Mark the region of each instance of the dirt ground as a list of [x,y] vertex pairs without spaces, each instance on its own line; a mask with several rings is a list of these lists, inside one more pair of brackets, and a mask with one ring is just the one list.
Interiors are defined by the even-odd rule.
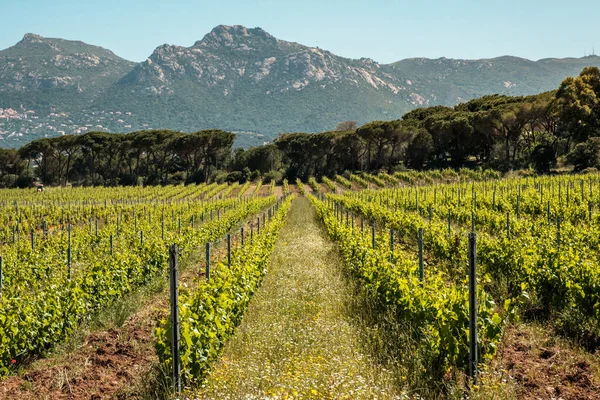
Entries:
[[283,196],[284,194],[283,190],[283,186],[279,185],[275,186],[275,194],[277,198],[279,198]]
[[517,394],[519,399],[600,399],[600,353],[592,354],[576,347],[564,340],[558,338],[543,328],[523,324],[508,328],[506,335],[506,344],[504,348],[499,350],[502,367],[517,384]]
[[246,191],[243,195],[244,197],[248,197],[252,195],[256,189],[256,185],[250,185]]
[[159,309],[167,306],[168,299],[155,301],[128,319],[122,327],[95,332],[89,335],[81,346],[74,351],[46,359],[40,359],[28,368],[27,372],[18,376],[13,376],[0,383],[0,397],[4,399],[91,399],[140,398],[143,384],[140,380],[149,374],[152,367],[158,361],[155,353],[153,336],[154,322],[160,312]]

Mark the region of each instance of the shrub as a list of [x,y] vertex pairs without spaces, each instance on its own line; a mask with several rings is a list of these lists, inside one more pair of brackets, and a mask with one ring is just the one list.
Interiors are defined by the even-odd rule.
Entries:
[[263,177],[263,183],[268,183],[275,182],[276,184],[281,182],[283,178],[283,174],[279,171],[270,171],[266,173],[265,173]]

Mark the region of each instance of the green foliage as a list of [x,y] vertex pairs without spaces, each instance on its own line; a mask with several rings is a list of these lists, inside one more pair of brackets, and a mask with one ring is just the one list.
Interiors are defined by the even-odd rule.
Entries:
[[314,177],[310,177],[308,180],[308,183],[309,185],[315,193],[320,193],[321,191],[320,185],[319,184]]
[[360,176],[361,178],[378,186],[379,187],[385,187],[385,181],[378,176],[365,173],[361,173]]
[[531,157],[536,172],[541,173],[548,173],[552,170],[550,169],[555,166],[557,161],[555,149],[549,144],[545,144],[539,143],[533,150]]
[[290,193],[290,191],[288,181],[287,179],[283,179],[283,190],[284,194],[286,194]]
[[241,149],[236,150],[233,168],[240,170],[247,167],[251,170],[258,170],[262,174],[281,168],[282,154],[275,145],[272,144],[251,148],[247,150]]
[[[227,338],[232,335],[235,327],[239,324],[251,298],[266,271],[266,266],[273,249],[277,234],[283,223],[293,197],[289,196],[282,203],[274,217],[249,244],[235,250],[232,255],[232,265],[228,267],[222,263],[216,267],[209,282],[204,281],[192,289],[182,290],[179,295],[181,344],[181,366],[183,382],[187,385],[197,384],[203,380],[210,365],[217,359]],[[157,352],[161,363],[167,370],[172,367],[171,343],[171,325],[169,320],[161,320],[155,331]]]
[[576,78],[570,77],[566,78],[561,84],[556,94],[557,104],[560,115],[560,122],[565,135],[572,136],[579,142],[584,141],[591,136],[600,136],[600,69],[597,67],[585,67]]
[[[365,191],[348,195],[327,195],[329,200],[340,204],[351,212],[376,222],[387,229],[394,229],[396,238],[408,248],[416,246],[415,231],[424,226],[424,249],[433,265],[426,267],[447,274],[445,279],[460,285],[466,263],[465,233],[474,229],[477,233],[477,261],[483,287],[499,304],[510,299],[509,317],[523,316],[549,319],[564,335],[578,337],[589,346],[597,342],[600,298],[600,275],[597,268],[599,219],[597,214],[598,188],[598,174],[590,171],[587,175],[506,179],[502,181],[486,180],[496,175],[485,171],[477,172],[466,169],[460,171],[460,182],[389,190]],[[586,324],[579,323],[587,317]]]
[[[220,238],[236,224],[275,201],[274,196],[258,197],[246,202],[228,197],[235,185],[167,186],[163,188],[142,188],[48,189],[42,193],[17,189],[3,191],[0,195],[3,202],[12,205],[0,214],[0,248],[4,263],[2,296],[0,300],[0,374],[5,375],[14,363],[42,353],[54,344],[63,341],[79,323],[90,317],[93,313],[140,286],[149,282],[165,271],[167,264],[167,244],[176,243],[185,256],[202,244]],[[67,254],[68,242],[67,221],[72,225],[71,236],[72,260],[71,277],[68,276]],[[35,250],[31,247],[29,235],[35,233]],[[114,247],[111,253],[110,237],[114,238]],[[45,233],[43,226],[51,227],[51,232]],[[208,220],[215,210],[219,216]],[[218,193],[222,196],[221,200],[213,199]]]
[[[435,103],[450,107],[464,101],[495,93],[507,96],[523,96],[554,89],[564,77],[577,74],[583,67],[600,65],[598,57],[578,59],[548,59],[534,62],[514,57],[501,57],[489,60],[409,59],[384,66],[367,59],[351,60],[317,49],[275,39],[260,29],[218,28],[189,48],[161,44],[144,62],[138,64],[121,59],[108,50],[76,41],[27,36],[13,47],[0,51],[0,108],[20,109],[21,105],[36,112],[37,119],[26,118],[6,121],[2,130],[8,132],[30,132],[26,135],[12,135],[3,145],[18,146],[29,140],[56,134],[62,123],[68,125],[67,134],[88,125],[115,132],[167,127],[176,131],[192,131],[212,127],[238,132],[236,146],[256,146],[275,139],[280,132],[317,132],[333,128],[338,121],[347,121],[336,128],[342,131],[352,131],[359,125],[384,119],[395,119],[415,108]],[[500,107],[508,102],[496,94],[485,101]],[[467,111],[486,110],[487,106],[474,103],[463,106]],[[418,109],[408,118],[420,121],[429,112]],[[305,74],[310,69],[325,70],[325,75],[318,78]],[[298,82],[307,82],[300,87],[294,85]],[[253,49],[240,53],[239,48]]]
[[430,134],[426,131],[422,131],[416,135],[409,144],[407,148],[407,163],[411,168],[418,169],[422,169],[426,162],[429,158],[434,149],[433,144],[433,140]]
[[[376,312],[391,312],[400,321],[405,321],[415,328],[413,334],[423,354],[428,354],[427,364],[433,379],[438,379],[453,368],[466,369],[468,361],[469,348],[468,329],[469,324],[468,287],[466,280],[462,280],[458,285],[447,285],[445,276],[441,271],[428,269],[427,279],[423,282],[419,281],[417,264],[401,251],[390,251],[388,246],[371,246],[370,235],[354,234],[354,227],[350,227],[335,215],[331,207],[313,196],[309,196],[331,237],[338,243],[349,272],[357,279],[375,305]],[[478,316],[480,356],[483,363],[494,355],[502,333],[503,319],[495,310],[495,305],[490,296],[482,290],[478,293],[479,303]],[[387,238],[385,229],[376,239],[378,243],[387,243]],[[374,203],[360,205],[373,212],[377,212]],[[376,216],[371,214],[362,214],[370,220],[377,220]],[[341,198],[329,194],[330,198]],[[350,211],[358,211],[349,207]]]
[[223,182],[227,177],[227,171],[222,170],[218,173],[219,167],[224,167],[230,156],[235,134],[218,130],[199,131],[188,134],[166,130],[134,132],[126,135],[114,134],[103,132],[91,132],[78,136],[68,135],[55,138],[35,140],[22,147],[18,152],[20,160],[12,160],[22,167],[25,162],[36,165],[35,173],[44,184],[57,184],[65,185],[72,182],[87,185],[134,185],[142,178],[144,184],[151,185],[185,182],[190,184],[216,180]]
[[354,174],[351,174],[349,178],[350,181],[356,183],[359,187],[364,188],[368,188],[369,186],[369,182],[362,177],[358,175]]
[[331,180],[325,176],[323,176],[322,179],[322,181],[331,192],[335,193],[337,189],[335,183]]
[[303,196],[306,196],[307,194],[306,190],[302,182],[299,178],[297,179],[296,180],[296,184],[300,192]]
[[263,175],[264,182],[267,183],[279,184],[282,182],[283,174],[279,171],[269,171]]
[[[343,171],[394,172],[407,165],[412,169],[434,168],[489,167],[505,170],[534,167],[538,172],[549,172],[555,163],[554,158],[568,154],[574,146],[600,134],[600,58],[528,61],[512,57],[466,62],[454,60],[406,60],[390,65],[378,65],[369,60],[346,60],[326,52],[317,57],[313,50],[295,43],[276,41],[262,30],[241,30],[237,27],[220,27],[192,48],[161,46],[144,62],[136,65],[121,59],[109,51],[82,43],[28,35],[15,46],[0,52],[0,65],[8,66],[0,76],[0,107],[18,109],[20,117],[1,120],[0,131],[21,134],[5,135],[4,145],[17,146],[36,138],[34,145],[21,149],[16,171],[4,179],[0,156],[0,185],[17,185],[13,175],[35,175],[47,184],[130,185],[142,180],[145,185],[204,182],[217,178],[213,170],[241,171],[241,180],[254,179],[246,169],[264,174],[280,170],[287,179],[332,176]],[[317,81],[307,80],[302,70],[327,61],[329,75]],[[91,127],[104,131],[135,131],[122,138],[102,132],[85,133],[81,139],[68,135]],[[180,132],[216,126],[238,134],[211,129],[184,135]],[[280,132],[316,132],[333,127],[332,121],[344,121],[334,130],[313,134]],[[353,79],[360,72],[388,85],[373,85],[371,78]],[[413,109],[417,104],[428,105],[431,98],[445,105]],[[62,126],[68,134],[49,141],[46,137],[55,135]],[[442,82],[436,78],[433,98],[430,75],[446,77]],[[551,90],[564,78],[557,91],[531,95],[532,91]],[[235,44],[253,49],[251,53],[234,51]],[[274,60],[266,76],[262,65],[265,60]],[[138,131],[150,127],[168,126],[171,130]],[[233,145],[253,148],[230,153]],[[24,173],[25,160],[34,167]],[[203,73],[197,73],[198,64],[206,66]],[[303,87],[295,87],[293,82],[308,82]],[[200,53],[194,50],[209,43]],[[338,79],[351,73],[352,79]],[[16,80],[13,70],[23,76]],[[580,72],[578,77],[563,78]]]
[[399,184],[399,180],[393,176],[389,174],[380,172],[377,176],[380,179],[384,182],[388,183],[390,185],[395,186]]
[[574,166],[575,171],[581,171],[587,168],[599,166],[600,156],[600,138],[596,137],[591,137],[587,141],[577,144],[567,156],[567,161]]

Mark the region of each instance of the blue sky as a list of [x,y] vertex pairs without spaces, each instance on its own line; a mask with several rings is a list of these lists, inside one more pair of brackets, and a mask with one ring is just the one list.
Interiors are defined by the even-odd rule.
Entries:
[[510,54],[535,60],[548,57],[579,57],[591,52],[594,45],[600,54],[600,0],[561,1],[547,0],[466,1],[462,0],[397,1],[311,0],[298,1],[276,0],[249,0],[177,1],[175,6],[164,0],[106,0],[102,1],[74,0],[0,0],[0,50],[14,45],[27,31],[45,36],[80,40],[111,49],[119,56],[135,61],[144,60],[159,45],[164,43],[189,46],[219,24],[240,24],[249,27],[261,27],[278,38],[327,49],[339,55],[352,58],[369,57],[381,63],[387,63],[410,57],[486,58]]

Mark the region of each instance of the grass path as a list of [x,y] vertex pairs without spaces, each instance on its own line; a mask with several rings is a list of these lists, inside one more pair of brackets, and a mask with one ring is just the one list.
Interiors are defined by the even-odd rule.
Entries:
[[363,398],[394,398],[397,391],[392,374],[377,365],[374,360],[362,351],[361,339],[366,333],[354,323],[351,315],[354,304],[352,289],[342,274],[339,255],[334,245],[326,237],[308,200],[300,197],[294,202],[287,222],[280,234],[269,270],[261,287],[257,292],[233,338],[227,343],[220,361],[214,366],[205,386],[195,395],[201,398],[226,399],[259,398]]

